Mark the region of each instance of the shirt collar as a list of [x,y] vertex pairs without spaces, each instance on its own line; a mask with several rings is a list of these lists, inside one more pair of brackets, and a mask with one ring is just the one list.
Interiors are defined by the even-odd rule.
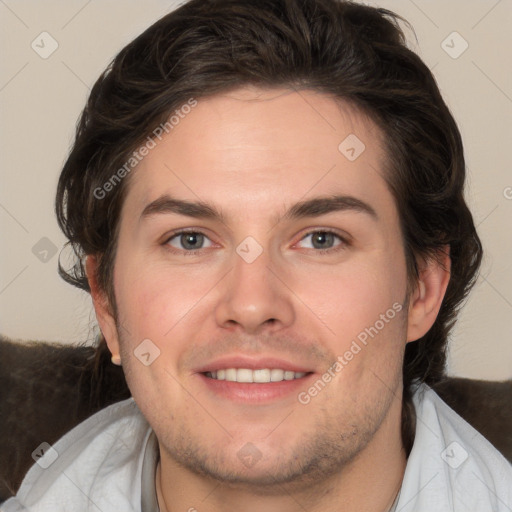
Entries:
[[142,470],[141,503],[141,508],[142,512],[160,512],[157,498],[156,487],[156,470],[159,459],[159,448],[156,436],[153,430],[151,430],[146,444],[143,461]]

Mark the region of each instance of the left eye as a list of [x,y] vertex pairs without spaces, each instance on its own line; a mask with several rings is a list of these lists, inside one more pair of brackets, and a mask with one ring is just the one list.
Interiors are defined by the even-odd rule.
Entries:
[[212,246],[212,242],[203,234],[198,232],[181,232],[183,233],[178,233],[168,239],[166,243],[177,249],[189,251],[201,249]]
[[344,241],[342,238],[334,233],[327,231],[317,231],[310,233],[300,240],[300,243],[310,239],[308,246],[305,248],[322,249],[330,249],[337,246],[341,245]]

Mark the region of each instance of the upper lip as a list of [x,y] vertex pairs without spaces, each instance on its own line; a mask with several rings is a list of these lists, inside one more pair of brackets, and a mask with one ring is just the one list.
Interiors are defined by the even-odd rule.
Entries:
[[282,359],[269,357],[259,358],[251,358],[244,356],[226,356],[203,365],[195,370],[198,373],[203,373],[232,368],[240,368],[256,370],[259,369],[282,369],[286,371],[292,371],[297,373],[301,372],[308,373],[314,371],[310,368],[303,364],[293,362]]

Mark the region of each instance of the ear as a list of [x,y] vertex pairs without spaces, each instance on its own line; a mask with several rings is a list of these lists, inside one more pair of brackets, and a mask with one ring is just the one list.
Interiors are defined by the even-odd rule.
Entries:
[[408,321],[407,342],[414,341],[425,335],[435,322],[438,314],[450,279],[451,261],[449,251],[449,246],[445,246],[439,250],[435,258],[419,262],[419,278],[415,289],[409,302]]
[[95,255],[88,255],[86,258],[85,267],[96,317],[102,333],[113,356],[113,360],[120,361],[119,355],[120,351],[119,342],[116,324],[106,293],[100,289],[97,279],[98,259]]

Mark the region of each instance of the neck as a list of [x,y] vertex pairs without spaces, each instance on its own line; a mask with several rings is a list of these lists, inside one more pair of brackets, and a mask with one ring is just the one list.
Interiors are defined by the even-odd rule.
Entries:
[[402,443],[400,424],[401,412],[401,400],[395,400],[395,404],[370,442],[351,462],[330,478],[308,486],[300,485],[281,486],[280,492],[259,488],[236,487],[203,475],[197,475],[178,465],[160,448],[161,457],[157,467],[156,482],[158,500],[161,512],[174,512],[182,510],[193,512],[217,512],[240,509],[246,512],[296,512],[298,508],[314,512],[361,512],[369,510],[377,512],[388,512],[393,504],[400,489],[407,461],[406,453]]

